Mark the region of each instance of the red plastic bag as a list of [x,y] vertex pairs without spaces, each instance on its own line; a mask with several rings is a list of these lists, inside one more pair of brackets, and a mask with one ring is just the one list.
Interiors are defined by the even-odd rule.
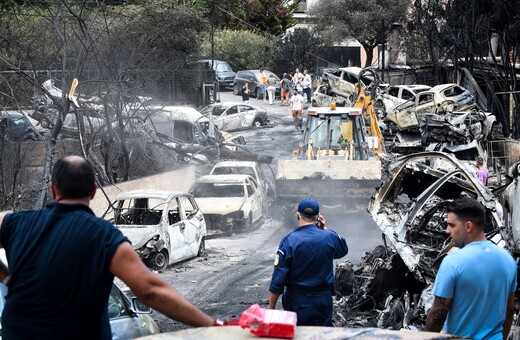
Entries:
[[255,335],[262,337],[294,338],[297,321],[297,316],[295,312],[280,310],[263,309],[257,304],[251,306],[245,311],[242,314],[239,320],[239,323],[242,328],[250,328],[250,332]]

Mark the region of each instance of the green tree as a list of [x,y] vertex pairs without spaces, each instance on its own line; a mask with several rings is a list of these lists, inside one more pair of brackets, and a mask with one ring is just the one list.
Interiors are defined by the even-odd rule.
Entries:
[[[214,36],[214,47],[215,59],[219,59],[226,60],[235,70],[252,69],[257,69],[261,67],[270,68],[272,61],[272,52],[276,48],[277,40],[265,35],[255,33],[251,31],[225,29],[223,30],[216,30]],[[208,37],[201,46],[200,55],[206,57],[211,56],[211,43]]]
[[302,29],[286,34],[283,39],[279,39],[273,57],[273,66],[272,71],[278,74],[281,74],[295,70],[297,67],[301,70],[307,68],[311,73],[315,71],[316,59],[323,45],[320,38],[311,34],[310,30]]
[[405,18],[408,5],[408,1],[396,0],[330,0],[328,1],[321,1],[310,9],[309,13],[315,19],[316,25],[316,32],[320,33],[326,43],[331,44],[343,42],[346,38],[354,38],[362,45],[366,53],[367,57],[365,66],[371,66],[373,58],[373,51],[376,46],[382,42],[382,33],[383,27],[386,35],[389,25],[396,22],[402,22]]

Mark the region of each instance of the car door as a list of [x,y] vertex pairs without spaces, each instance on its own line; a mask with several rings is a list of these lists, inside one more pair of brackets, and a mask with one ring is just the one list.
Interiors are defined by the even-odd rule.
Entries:
[[347,97],[351,95],[356,92],[355,84],[359,81],[358,80],[354,75],[349,72],[345,71],[343,71],[339,86],[341,94]]
[[197,256],[201,238],[206,234],[204,218],[197,205],[193,197],[189,195],[180,195],[179,199],[181,210],[181,216],[184,222],[185,227],[183,232],[187,243],[187,257],[193,257]]
[[178,262],[188,257],[188,243],[186,235],[186,222],[184,217],[184,213],[181,207],[178,196],[174,196],[169,200],[166,212],[167,227],[169,238],[169,242],[170,264]]
[[242,127],[252,127],[255,117],[256,113],[256,109],[252,107],[249,105],[237,105],[239,118],[239,124],[240,122],[239,128]]
[[250,202],[253,219],[253,223],[260,220],[262,218],[263,208],[263,196],[262,191],[258,187],[257,181],[252,178],[247,178],[246,181],[246,186],[248,198]]
[[221,129],[225,131],[230,131],[235,130],[240,128],[240,117],[238,109],[238,105],[231,105],[221,114],[220,118],[222,127],[218,127]]

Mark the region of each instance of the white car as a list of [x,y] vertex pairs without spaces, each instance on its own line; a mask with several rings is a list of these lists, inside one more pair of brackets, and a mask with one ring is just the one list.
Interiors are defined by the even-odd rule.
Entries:
[[422,92],[430,90],[432,86],[415,84],[413,85],[397,85],[389,86],[387,90],[382,94],[382,98],[384,105],[385,111],[391,111],[397,106],[408,101],[415,101],[416,95]]
[[163,270],[169,265],[204,254],[205,249],[206,225],[204,217],[195,200],[190,194],[181,192],[174,192],[155,190],[138,190],[118,194],[103,217],[113,222],[132,243],[134,249],[148,266],[155,270]]
[[391,112],[387,112],[384,121],[390,125],[395,125],[399,130],[418,129],[421,120],[425,114],[432,113],[460,112],[472,110],[476,105],[474,97],[468,90],[454,83],[449,83],[435,86],[428,90],[417,94],[414,101],[407,101],[399,105]]
[[266,110],[257,106],[246,104],[239,102],[218,102],[209,105],[201,109],[201,113],[207,117],[211,113],[215,124],[220,130],[227,131],[231,131],[263,126],[269,123]]
[[254,178],[248,175],[207,175],[198,178],[190,191],[195,198],[203,213],[209,229],[225,231],[238,230],[246,230],[259,223],[263,220],[263,214],[265,198],[264,192]]
[[264,191],[265,195],[270,196],[274,195],[275,190],[274,190],[272,182],[264,176],[259,164],[257,162],[249,161],[223,161],[214,165],[209,175],[236,174],[240,174],[249,175],[255,179],[256,181]]

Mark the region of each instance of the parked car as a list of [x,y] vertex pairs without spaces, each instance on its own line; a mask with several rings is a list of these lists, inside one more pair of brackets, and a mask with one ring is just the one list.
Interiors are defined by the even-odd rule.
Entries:
[[108,316],[110,320],[110,324],[112,335],[112,339],[132,339],[144,336],[156,334],[160,333],[160,329],[154,320],[148,315],[152,312],[151,308],[143,304],[135,296],[131,299],[120,289],[114,284],[113,284],[108,303]]
[[231,131],[253,127],[259,127],[269,123],[266,110],[262,108],[253,105],[245,104],[241,102],[218,102],[209,105],[201,109],[200,112],[206,116],[212,113],[215,125],[221,130],[227,131]]
[[205,250],[206,225],[204,217],[195,199],[188,193],[153,190],[139,190],[121,193],[116,197],[103,217],[113,222],[130,240],[134,249],[148,266],[155,270],[163,270],[169,265],[191,258],[202,255]]
[[224,231],[237,230],[246,230],[259,223],[263,220],[265,196],[264,192],[255,179],[248,175],[206,175],[197,179],[190,192],[198,203],[207,223],[208,229],[216,229]]
[[416,95],[422,92],[430,90],[432,86],[424,85],[415,84],[411,85],[397,85],[389,86],[386,91],[382,94],[382,98],[384,106],[385,111],[388,112],[392,111],[397,106],[408,101],[415,101]]
[[[233,86],[233,90],[234,94],[239,95],[241,94],[241,90],[245,82],[247,82],[249,87],[250,93],[250,97],[259,99],[261,98],[260,91],[260,70],[245,70],[241,71],[238,71],[235,77]],[[275,73],[276,84],[275,97],[280,97],[281,90],[280,87],[280,79]],[[267,70],[264,70],[267,80],[272,72]]]
[[258,184],[262,187],[267,196],[274,196],[275,192],[273,184],[269,179],[264,176],[264,174],[259,165],[259,163],[250,161],[223,161],[214,165],[209,175],[234,174],[240,174],[249,175],[255,179]]
[[39,129],[31,122],[24,112],[18,111],[0,111],[0,136],[4,139],[17,142],[22,141],[39,140],[43,140],[44,128]]
[[456,84],[451,83],[438,85],[416,95],[415,100],[410,100],[395,107],[395,111],[387,113],[384,119],[385,123],[395,126],[399,130],[417,129],[424,114],[429,113],[435,113],[452,112],[456,111],[460,112],[472,110],[476,105],[475,99],[468,90]]
[[197,61],[207,63],[209,68],[213,63],[213,69],[216,74],[216,79],[218,83],[219,88],[232,87],[236,74],[231,67],[226,61],[218,60],[205,59]]

